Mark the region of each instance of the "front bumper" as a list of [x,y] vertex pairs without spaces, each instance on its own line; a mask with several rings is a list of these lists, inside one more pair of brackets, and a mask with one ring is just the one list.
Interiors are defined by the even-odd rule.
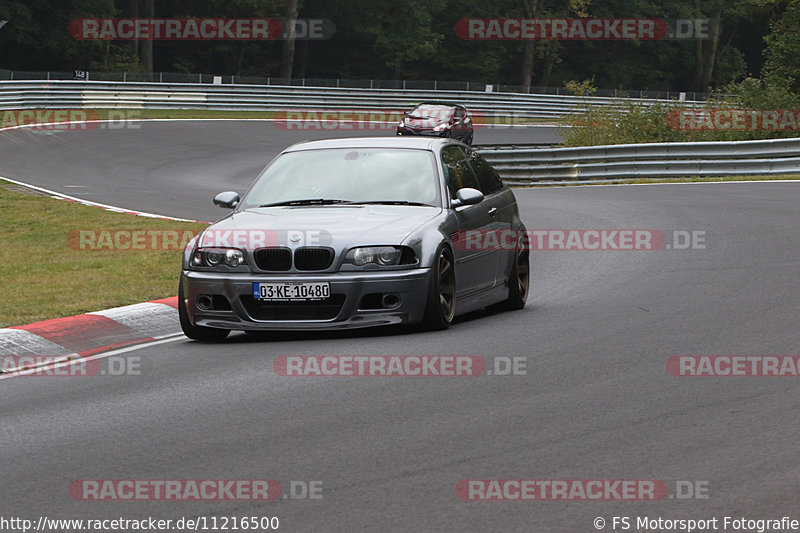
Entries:
[[[418,322],[422,320],[432,275],[430,267],[404,270],[357,272],[344,272],[325,274],[266,275],[255,273],[229,273],[182,271],[181,281],[185,300],[178,305],[184,305],[192,325],[237,330],[317,330],[358,328]],[[264,303],[252,298],[252,282],[330,282],[331,298],[323,302]],[[396,295],[400,302],[390,307],[376,306],[377,295]],[[200,295],[212,296],[213,309],[202,309],[196,304]]]

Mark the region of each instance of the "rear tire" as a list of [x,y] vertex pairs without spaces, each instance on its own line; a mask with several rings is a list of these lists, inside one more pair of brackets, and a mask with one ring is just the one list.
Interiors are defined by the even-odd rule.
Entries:
[[231,331],[224,329],[212,328],[192,325],[189,319],[183,292],[183,286],[182,279],[179,286],[178,303],[178,308],[180,324],[185,336],[191,339],[201,341],[217,341],[225,339]]
[[442,245],[437,252],[433,270],[433,276],[430,284],[423,323],[423,327],[428,330],[444,330],[450,326],[455,315],[456,299],[455,264],[451,250],[446,245]]
[[504,303],[505,309],[512,310],[519,310],[525,307],[530,287],[530,254],[528,244],[520,241],[516,250],[508,282],[509,288],[509,293],[508,298]]

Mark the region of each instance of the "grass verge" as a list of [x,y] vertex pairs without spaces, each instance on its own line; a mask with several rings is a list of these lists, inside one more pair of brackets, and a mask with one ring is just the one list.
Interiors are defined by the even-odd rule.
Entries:
[[70,232],[85,230],[176,230],[182,233],[186,230],[196,233],[204,228],[206,224],[169,221],[113,212],[35,194],[0,179],[0,226],[4,229],[0,245],[0,260],[3,266],[0,282],[2,301],[0,308],[0,327],[21,325],[36,321],[72,315],[172,296],[177,293],[181,251],[178,245],[167,246],[167,250],[147,251],[106,249],[93,251],[81,250],[78,242],[69,240]]

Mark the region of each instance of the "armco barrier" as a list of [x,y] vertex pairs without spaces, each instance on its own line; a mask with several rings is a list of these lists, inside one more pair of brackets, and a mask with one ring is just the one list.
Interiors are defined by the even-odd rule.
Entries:
[[498,171],[505,181],[513,183],[528,183],[546,181],[585,180],[633,178],[686,177],[701,176],[800,174],[800,138],[751,141],[717,142],[654,143],[565,148],[537,148],[518,145],[511,147],[479,147],[479,151]]
[[[635,99],[493,92],[375,89],[360,89],[348,88],[179,83],[77,81],[52,80],[48,81],[0,81],[0,110],[43,108],[96,108],[192,109],[274,111],[293,109],[406,109],[423,100],[451,101],[461,103],[474,112],[486,115],[539,119],[556,119],[585,110],[588,104],[622,108],[629,102],[647,105],[677,103],[673,100]],[[695,106],[701,102],[685,101],[680,105]]]

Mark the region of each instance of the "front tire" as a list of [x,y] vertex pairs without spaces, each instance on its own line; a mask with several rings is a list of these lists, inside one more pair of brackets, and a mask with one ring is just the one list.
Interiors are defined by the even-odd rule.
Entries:
[[423,323],[424,328],[430,330],[444,330],[450,326],[455,315],[456,299],[455,266],[452,251],[444,244],[437,252],[434,267],[433,277],[430,284]]
[[212,328],[192,325],[189,319],[183,291],[182,279],[179,286],[178,303],[179,320],[182,329],[185,336],[191,339],[201,341],[217,341],[225,339],[231,331],[224,329]]

